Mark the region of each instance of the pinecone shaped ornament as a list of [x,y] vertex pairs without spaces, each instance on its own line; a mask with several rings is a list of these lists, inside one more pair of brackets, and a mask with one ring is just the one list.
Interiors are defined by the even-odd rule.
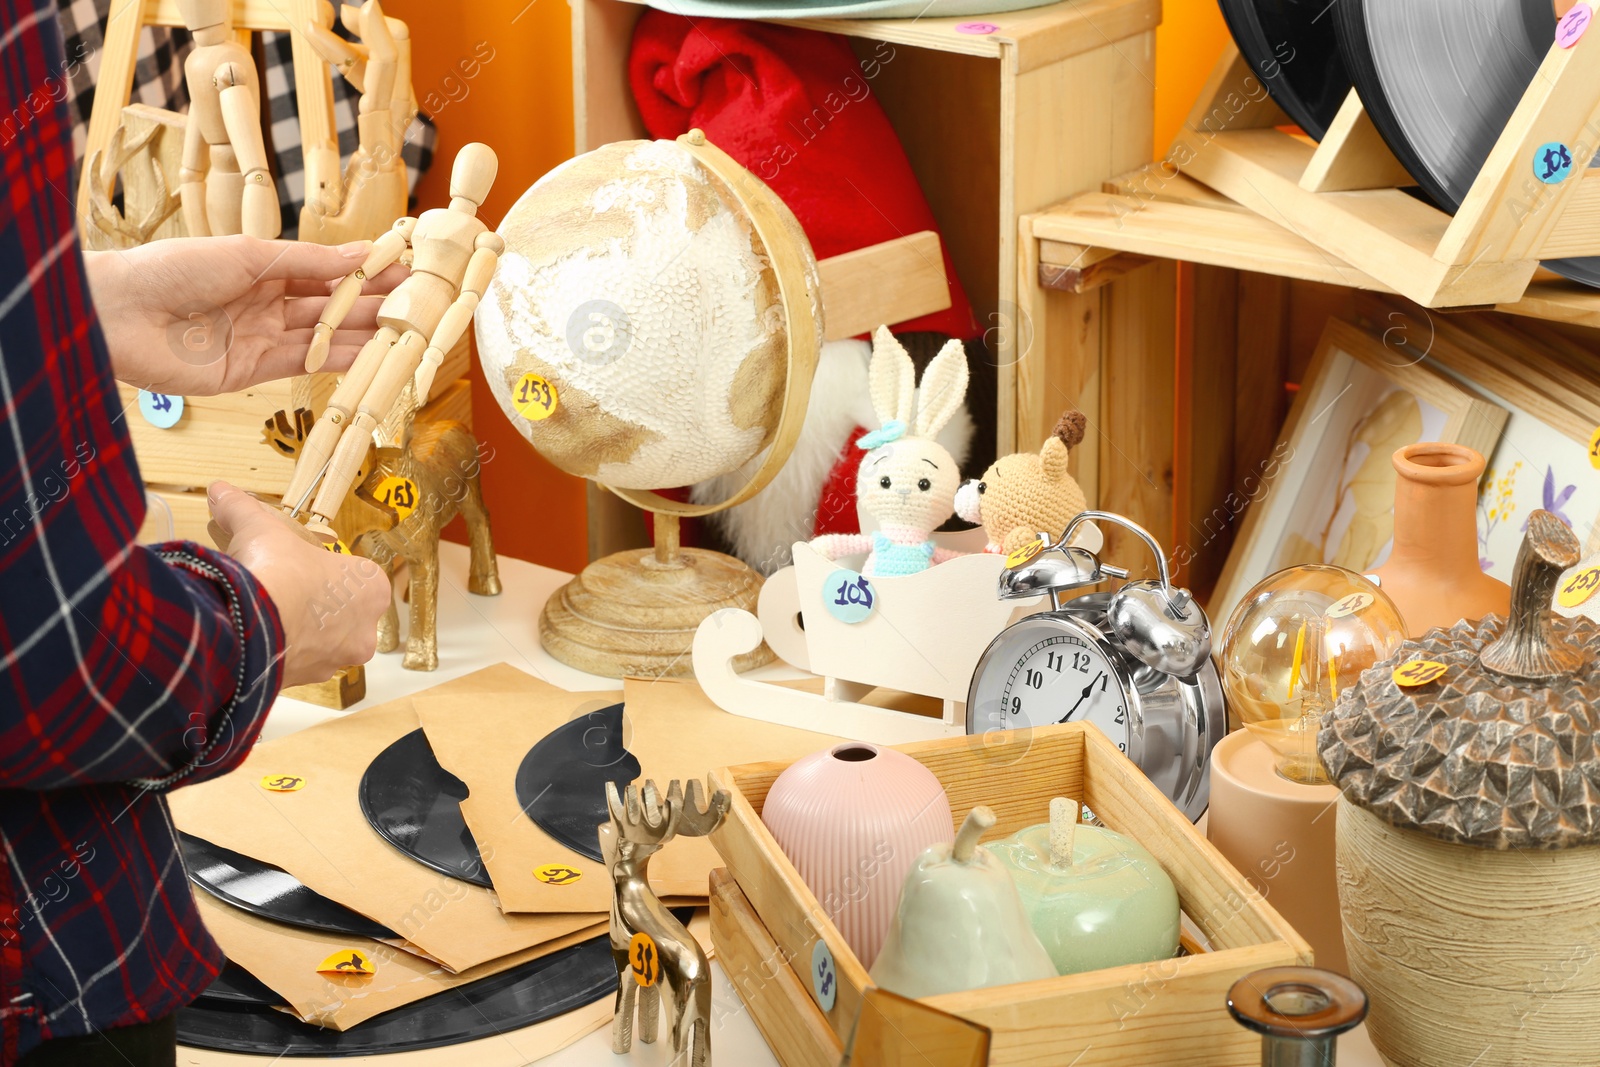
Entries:
[[[1323,719],[1317,751],[1338,788],[1336,846],[1341,917],[1351,974],[1371,995],[1368,1032],[1385,1062],[1401,1067],[1452,1067],[1491,1060],[1499,1067],[1546,1067],[1549,1063],[1600,1065],[1593,1038],[1600,1024],[1600,943],[1600,758],[1594,739],[1600,723],[1600,628],[1585,618],[1558,618],[1549,607],[1560,574],[1579,560],[1578,540],[1552,513],[1535,511],[1516,563],[1509,619],[1494,616],[1428,632],[1364,674]],[[1437,668],[1404,670],[1407,664],[1426,662]]]
[[[1393,657],[1368,670],[1323,721],[1317,748],[1329,775],[1347,799],[1397,827],[1417,830],[1446,841],[1497,849],[1555,849],[1600,842],[1600,670],[1600,628],[1586,618],[1561,618],[1548,609],[1560,573],[1577,562],[1580,548],[1572,532],[1547,510],[1534,512],[1516,566],[1511,617],[1459,623],[1404,643]],[[1434,682],[1408,688],[1395,679],[1395,669],[1415,660],[1444,664],[1447,671]]]

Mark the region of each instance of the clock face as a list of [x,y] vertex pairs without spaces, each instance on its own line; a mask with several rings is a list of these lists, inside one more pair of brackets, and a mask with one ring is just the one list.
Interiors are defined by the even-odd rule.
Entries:
[[1128,753],[1134,716],[1117,667],[1090,628],[1071,619],[1040,618],[1023,621],[1006,632],[980,663],[969,710],[969,733],[1044,726],[1056,723],[1087,721],[1098,727],[1123,751]]

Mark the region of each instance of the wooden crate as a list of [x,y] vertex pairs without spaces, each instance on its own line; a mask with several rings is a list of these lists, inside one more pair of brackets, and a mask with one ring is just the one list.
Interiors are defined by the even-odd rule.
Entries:
[[[1226,1008],[1226,991],[1237,978],[1263,967],[1311,963],[1311,948],[1151,783],[1097,730],[1075,723],[1032,731],[939,740],[897,747],[928,767],[943,783],[957,821],[978,803],[988,804],[999,816],[989,840],[1046,820],[1049,800],[1057,795],[1082,798],[1105,824],[1142,842],[1174,879],[1183,911],[1205,936],[1210,951],[1175,959],[925,999],[927,1005],[990,1028],[992,1065],[1140,1067],[1181,1063],[1188,1067],[1246,1067],[1260,1062],[1260,1038],[1233,1022]],[[712,935],[722,966],[785,1067],[838,1065],[848,1046],[871,978],[759,818],[767,793],[787,764],[770,762],[714,771],[714,783],[732,794],[731,813],[712,839],[732,878],[713,878]],[[835,961],[839,981],[835,1005],[824,1013],[812,995],[809,971],[816,941],[825,941]]]
[[[1242,108],[1252,76],[1235,49],[1228,49],[1166,158],[1174,166],[1264,218],[1286,224],[1322,250],[1425,307],[1464,307],[1514,303],[1523,297],[1542,260],[1600,254],[1600,171],[1587,168],[1600,127],[1600,36],[1589,34],[1568,49],[1552,42],[1547,56],[1454,217],[1407,193],[1411,180],[1383,143],[1353,90],[1320,145],[1277,128],[1283,117],[1272,107]],[[1579,158],[1570,177],[1556,185],[1541,184],[1532,164],[1540,147],[1553,142],[1569,146]]]
[[[154,499],[149,502],[145,522],[136,539],[141,543],[150,544],[172,539],[197,541],[203,544],[211,544],[208,533],[209,509],[204,488],[177,484],[159,484],[145,472],[147,493]],[[436,395],[417,417],[424,421],[451,419],[472,427],[470,383],[466,378],[458,378],[435,389]],[[261,424],[263,420],[249,423],[255,428],[255,449],[285,467],[289,463],[261,441]],[[229,478],[227,474],[215,473],[215,465],[192,462],[188,469],[199,471],[214,470],[202,486],[217,478]],[[270,503],[278,502],[281,492],[251,490]],[[156,434],[168,432],[146,425],[145,430]],[[141,469],[145,469],[144,453],[140,452]],[[136,452],[140,435],[135,430]]]
[[[1082,383],[1050,377],[1034,338],[1030,307],[1018,305],[1019,218],[1146,162],[1152,152],[1155,32],[1161,17],[1161,0],[1066,0],[986,18],[834,19],[772,20],[851,37],[859,54],[875,59],[872,90],[896,129],[998,363],[997,453],[1037,449],[1066,407],[1081,403]],[[625,0],[573,0],[575,143],[580,153],[610,142],[646,136],[627,83],[626,64],[632,32],[642,8]],[[592,557],[641,544],[645,528],[637,513],[612,495],[590,487],[590,553]],[[998,27],[989,35],[961,31],[980,20]],[[1095,433],[1078,452],[1093,454]]]
[[[337,384],[336,374],[317,374],[265,383],[249,390],[208,397],[185,397],[182,419],[170,429],[160,429],[145,421],[139,413],[136,387],[119,382],[119,390],[143,480],[151,486],[201,488],[220,478],[254,494],[278,497],[287,489],[294,463],[262,443],[264,422],[277,411],[306,406],[320,416]],[[466,376],[471,352],[465,338],[449,353],[436,374],[435,397],[442,397],[451,383]]]

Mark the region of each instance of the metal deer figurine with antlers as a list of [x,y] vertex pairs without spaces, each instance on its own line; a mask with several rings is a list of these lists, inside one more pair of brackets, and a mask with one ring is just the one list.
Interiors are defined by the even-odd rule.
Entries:
[[613,1029],[613,1052],[626,1054],[632,1046],[635,1000],[638,1004],[639,1039],[647,1044],[656,1040],[663,985],[670,998],[673,1064],[688,1067],[710,1067],[710,964],[697,941],[657,898],[647,881],[648,859],[674,836],[707,836],[720,825],[731,803],[728,793],[718,790],[702,810],[700,781],[689,780],[686,796],[678,780],[671,781],[664,804],[653,781],[646,780],[642,787],[628,784],[624,799],[613,782],[606,783],[609,822],[598,827],[602,849],[613,884],[610,924],[611,948],[618,972],[618,993]]

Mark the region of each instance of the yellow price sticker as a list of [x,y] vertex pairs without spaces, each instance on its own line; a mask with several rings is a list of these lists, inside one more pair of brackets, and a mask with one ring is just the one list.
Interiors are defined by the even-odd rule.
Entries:
[[1437,680],[1448,671],[1447,665],[1436,661],[1418,660],[1400,665],[1393,670],[1392,677],[1396,684],[1403,687],[1416,687],[1428,684]]
[[400,522],[404,522],[419,505],[419,490],[416,482],[399,475],[389,475],[381,480],[375,488],[372,495],[377,501],[394,509]]
[[343,540],[336,540],[323,544],[325,549],[335,554],[351,555],[352,553],[348,545]]
[[282,774],[265,775],[260,780],[260,784],[263,789],[274,792],[293,792],[301,790],[305,785],[307,780],[301,776]]
[[570,866],[562,864],[547,864],[539,867],[533,872],[535,878],[541,882],[552,885],[561,886],[570,885],[581,879],[582,872]]
[[357,949],[347,949],[335,953],[327,957],[317,968],[318,973],[327,974],[339,974],[372,975],[376,973],[376,966],[369,956]]
[[1354,615],[1364,610],[1376,601],[1372,594],[1364,592],[1355,592],[1347,595],[1330,606],[1325,613],[1326,617],[1330,619],[1339,619]]
[[530,372],[523,375],[513,390],[512,397],[513,406],[521,416],[531,421],[541,421],[549,417],[556,411],[559,402],[555,387],[541,375]]
[[1006,556],[1006,567],[1013,569],[1019,567],[1027,563],[1040,553],[1044,545],[1039,539],[1035,539],[1015,549]]
[[1588,457],[1591,464],[1595,468],[1600,469],[1600,427],[1597,427],[1592,434],[1588,446]]
[[648,934],[641,931],[633,935],[629,947],[630,970],[637,984],[644,987],[653,986],[659,978],[661,966],[657,946]]
[[1560,586],[1557,593],[1557,602],[1561,607],[1574,608],[1583,604],[1593,597],[1600,588],[1600,566],[1591,566],[1575,572],[1571,578]]

